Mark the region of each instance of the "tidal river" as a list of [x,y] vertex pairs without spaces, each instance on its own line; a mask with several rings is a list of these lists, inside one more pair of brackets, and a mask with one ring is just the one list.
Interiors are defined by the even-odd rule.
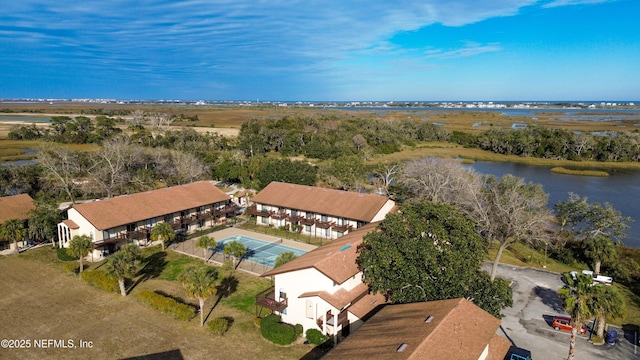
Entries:
[[570,191],[583,197],[587,197],[589,202],[597,202],[603,204],[608,202],[624,216],[632,218],[634,222],[630,224],[630,228],[626,230],[627,237],[622,240],[625,245],[632,247],[640,247],[640,171],[630,171],[612,174],[608,177],[596,177],[567,175],[552,173],[549,167],[531,166],[509,163],[477,162],[469,166],[478,172],[493,175],[500,177],[506,174],[511,174],[523,178],[528,182],[538,183],[542,185],[545,192],[549,194],[549,201],[548,205],[551,209],[558,201],[567,201]]

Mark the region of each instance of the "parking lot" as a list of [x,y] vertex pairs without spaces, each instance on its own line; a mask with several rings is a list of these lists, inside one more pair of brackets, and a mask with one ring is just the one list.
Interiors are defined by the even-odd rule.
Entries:
[[[513,281],[513,288],[514,306],[503,311],[502,328],[503,334],[517,346],[531,351],[533,359],[566,359],[568,354],[570,337],[570,332],[556,331],[550,325],[554,315],[566,315],[563,309],[563,304],[556,291],[563,286],[558,274],[532,269],[500,265],[497,276]],[[585,336],[579,336],[576,343],[575,358],[588,360],[615,359],[640,359],[640,347],[633,346],[637,335],[635,331],[617,329],[619,341],[616,345],[609,345],[595,346],[588,342],[589,333]]]

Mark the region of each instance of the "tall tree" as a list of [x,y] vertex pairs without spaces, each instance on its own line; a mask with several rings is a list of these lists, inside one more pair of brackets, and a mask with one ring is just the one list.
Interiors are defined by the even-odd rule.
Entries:
[[238,241],[234,240],[225,244],[223,252],[225,256],[231,256],[233,260],[233,268],[235,269],[238,265],[240,259],[246,254],[247,250],[244,244]]
[[79,257],[79,272],[82,273],[83,269],[83,261],[86,256],[93,250],[93,241],[89,236],[85,235],[75,235],[71,240],[69,244],[68,250],[69,254],[75,257]]
[[571,227],[573,236],[577,239],[582,240],[585,248],[585,255],[594,263],[594,273],[599,273],[601,265],[610,261],[615,258],[615,244],[618,244],[626,235],[624,231],[632,220],[628,217],[623,217],[620,211],[616,210],[611,204],[589,203],[587,198],[571,193],[567,202],[560,201],[554,207],[561,223],[566,222]]
[[471,169],[463,167],[460,162],[449,158],[427,157],[421,159],[409,162],[405,164],[398,179],[400,185],[410,198],[450,204],[457,206],[471,204],[480,190],[482,183],[482,177]]
[[548,196],[543,190],[541,184],[525,183],[524,179],[508,174],[498,180],[492,176],[485,177],[483,185],[476,194],[476,198],[464,206],[465,211],[475,222],[490,243],[497,242],[499,245],[493,263],[490,278],[495,279],[499,261],[504,250],[511,245],[519,241],[543,240],[547,235],[546,231],[551,220],[547,207]]
[[137,145],[131,144],[128,138],[124,137],[117,137],[104,142],[102,149],[93,154],[93,166],[89,171],[91,179],[91,184],[97,192],[102,194],[109,198],[124,193],[126,185],[129,183],[130,175],[129,170],[134,167],[142,156],[142,148]]
[[203,259],[205,263],[207,262],[208,258],[207,256],[209,248],[215,247],[216,242],[214,238],[212,237],[206,236],[202,236],[197,240],[196,245],[198,247],[203,249]]
[[590,237],[584,241],[585,256],[593,260],[594,270],[594,274],[600,274],[601,266],[603,262],[609,263],[616,258],[616,245],[608,238],[604,236],[597,236],[595,237]]
[[175,237],[175,233],[171,224],[166,222],[157,223],[153,228],[151,232],[151,241],[160,241],[162,245],[162,251],[165,251],[165,241],[172,241]]
[[596,336],[603,338],[607,316],[611,319],[619,319],[624,317],[626,313],[624,301],[621,295],[613,287],[604,285],[593,285],[593,296],[591,300],[590,306],[596,317]]
[[36,203],[36,208],[28,213],[28,232],[31,239],[42,242],[51,241],[52,245],[55,245],[55,241],[57,234],[57,225],[62,219],[61,214],[57,207],[53,204],[40,201]]
[[19,253],[17,242],[25,239],[28,230],[24,226],[23,221],[16,218],[12,218],[5,221],[0,225],[0,237],[8,241],[13,242],[15,254]]
[[81,163],[77,153],[71,151],[66,147],[50,143],[43,143],[40,147],[38,160],[44,171],[44,178],[51,184],[53,188],[64,192],[72,203],[75,203],[75,193],[78,187],[78,178],[81,173]]
[[449,205],[423,201],[404,205],[398,212],[388,215],[378,226],[376,230],[365,235],[362,243],[358,247],[358,266],[363,272],[363,281],[368,284],[373,292],[384,294],[387,299],[395,303],[402,303],[464,297],[472,300],[475,304],[496,316],[500,316],[501,309],[512,304],[512,294],[508,283],[502,279],[491,280],[486,272],[480,269],[487,249],[472,220],[465,216]]
[[204,326],[204,303],[207,298],[216,292],[216,282],[218,275],[216,269],[205,265],[186,268],[179,276],[178,279],[184,286],[188,295],[197,298],[199,301],[200,317],[200,325]]
[[568,360],[574,359],[576,341],[578,332],[594,314],[591,304],[593,296],[593,280],[589,275],[577,274],[575,279],[570,273],[564,273],[563,276],[565,284],[558,292],[559,296],[563,301],[565,310],[571,317],[570,323],[572,327],[569,351]]
[[138,246],[131,244],[129,244],[124,246],[117,252],[109,257],[109,258],[105,265],[105,272],[110,275],[115,277],[118,281],[122,297],[127,295],[125,285],[125,280],[134,275],[136,271],[136,262],[140,257],[140,250]]

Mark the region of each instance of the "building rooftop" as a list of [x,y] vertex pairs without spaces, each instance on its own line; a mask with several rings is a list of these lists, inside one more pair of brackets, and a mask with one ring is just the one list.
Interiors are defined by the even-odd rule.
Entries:
[[314,268],[338,284],[341,284],[358,273],[360,272],[356,262],[357,256],[357,247],[362,241],[364,235],[375,229],[378,223],[372,223],[349,233],[289,262],[260,275],[264,277],[300,270]]
[[145,192],[126,195],[79,204],[71,205],[77,211],[99,230],[103,230],[161,216],[199,207],[214,203],[226,201],[230,199],[228,195],[208,181],[201,181],[188,184],[169,187]]
[[371,194],[367,194],[308,186],[277,182],[272,182],[252,199],[253,202],[273,206],[292,209],[319,214],[323,214],[366,222],[371,222],[380,209],[387,203],[388,199],[382,196]]
[[501,321],[464,298],[453,299],[405,304],[386,305],[375,314],[356,331],[326,355],[323,359],[365,359],[369,360],[382,359],[435,359],[478,360],[488,346],[489,350],[486,359],[503,359],[510,346],[510,342],[496,333]]
[[32,198],[27,194],[19,194],[19,195],[0,197],[0,224],[10,219],[26,220],[28,217],[28,212],[31,210],[35,210],[36,206]]

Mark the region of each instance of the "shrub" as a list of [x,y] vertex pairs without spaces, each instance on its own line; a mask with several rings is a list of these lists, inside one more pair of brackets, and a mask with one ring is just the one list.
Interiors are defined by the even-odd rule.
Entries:
[[181,303],[171,297],[165,296],[149,290],[146,290],[139,293],[137,297],[154,308],[166,314],[173,316],[175,319],[187,321],[194,317],[196,311],[194,307],[188,304]]
[[328,336],[323,334],[320,330],[316,329],[308,329],[305,334],[308,341],[313,344],[318,345],[320,345],[326,342],[329,338]]
[[292,343],[296,338],[296,332],[293,326],[286,324],[280,322],[280,317],[277,315],[269,315],[261,320],[261,333],[264,338],[270,341],[275,344],[280,345],[287,345]]
[[67,253],[67,249],[63,247],[64,248],[57,248],[56,252],[57,252],[58,259],[62,261],[74,261],[79,259],[76,257],[74,257]]
[[209,322],[208,321],[207,325],[212,332],[217,335],[221,336],[228,331],[231,325],[231,321],[229,318],[223,317],[219,317]]
[[120,293],[119,285],[116,278],[108,275],[104,271],[98,270],[88,270],[81,273],[81,278],[89,284],[93,286],[97,287],[107,292]]
[[63,266],[64,271],[70,274],[77,275],[79,270],[79,264],[75,262],[71,262],[73,263],[65,263]]
[[296,324],[294,327],[296,338],[303,334],[303,326],[300,324]]

